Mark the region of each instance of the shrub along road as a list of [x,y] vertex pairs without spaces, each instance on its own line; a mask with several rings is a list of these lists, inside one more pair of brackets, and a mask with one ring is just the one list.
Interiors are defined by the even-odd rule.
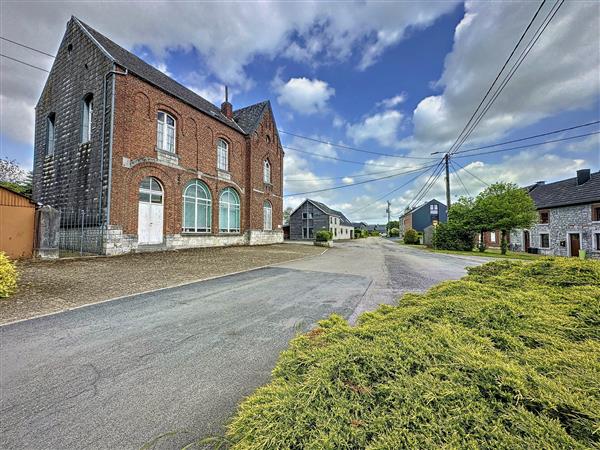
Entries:
[[1,403],[0,448],[138,448],[161,434],[170,433],[158,441],[157,448],[178,448],[203,436],[223,433],[225,424],[243,398],[268,381],[279,354],[297,332],[312,328],[317,321],[335,313],[350,319],[380,303],[392,303],[402,292],[423,290],[442,280],[464,276],[464,267],[480,263],[483,259],[425,253],[377,237],[338,244],[322,256],[136,296],[0,327],[1,350],[0,361]]

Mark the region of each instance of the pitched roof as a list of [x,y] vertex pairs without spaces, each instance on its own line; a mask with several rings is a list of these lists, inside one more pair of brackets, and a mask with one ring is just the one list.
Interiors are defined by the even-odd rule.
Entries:
[[339,211],[331,209],[326,205],[320,202],[315,201],[313,200],[307,199],[307,201],[309,201],[314,204],[326,213],[326,214],[336,216],[340,218],[341,220],[341,224],[344,225],[352,226],[352,224],[347,218],[344,214]]
[[424,207],[429,205],[434,202],[445,207],[446,205],[436,199],[433,199],[429,201],[420,205],[416,206],[409,210],[402,213],[399,217],[401,219],[407,215],[412,213]]
[[577,177],[546,184],[538,184],[527,187],[528,192],[538,209],[573,205],[587,203],[600,202],[600,172],[591,173],[589,181],[579,185],[577,183]]
[[118,64],[148,82],[188,104],[194,108],[212,117],[237,131],[250,135],[256,128],[261,119],[264,108],[268,101],[263,102],[240,109],[234,112],[234,120],[227,118],[218,107],[133,54],[88,25],[73,16],[76,23],[94,39],[103,51]]

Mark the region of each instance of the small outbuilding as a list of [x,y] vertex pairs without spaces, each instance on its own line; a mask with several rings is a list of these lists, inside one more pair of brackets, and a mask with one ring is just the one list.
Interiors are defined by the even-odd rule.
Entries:
[[35,235],[35,203],[28,197],[4,187],[0,185],[0,251],[5,253],[11,258],[30,258],[33,254]]

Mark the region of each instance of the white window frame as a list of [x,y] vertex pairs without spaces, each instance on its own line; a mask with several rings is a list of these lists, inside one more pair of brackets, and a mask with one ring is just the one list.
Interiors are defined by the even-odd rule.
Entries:
[[491,232],[490,233],[490,242],[492,243],[496,243],[497,239],[496,241],[496,233],[497,232],[493,231]]
[[55,150],[56,130],[55,126],[56,118],[56,114],[53,112],[47,115],[46,120],[46,127],[47,125],[46,134],[46,155],[50,156],[54,155]]
[[[211,233],[212,211],[212,200],[210,191],[207,185],[199,180],[193,180],[187,184],[183,192],[183,204],[182,227],[182,231],[186,233]],[[190,202],[193,202],[194,214],[194,226],[192,227],[186,226],[186,211]],[[202,190],[206,195],[206,197],[200,197],[189,194],[192,187]],[[198,227],[202,209],[204,209],[205,221],[207,226],[204,228]]]
[[[154,177],[145,177],[140,183],[138,197],[138,201],[144,203],[163,204],[164,200],[164,190],[159,180]],[[143,182],[150,179],[150,188],[143,187]],[[142,199],[142,194],[148,194],[148,200]],[[152,184],[154,181],[157,185],[159,189],[153,189]],[[160,201],[154,201],[158,199]]]
[[229,171],[229,146],[228,142],[221,138],[219,138],[217,142],[217,166],[218,170],[225,171]]
[[90,93],[85,96],[83,100],[82,122],[81,135],[81,142],[82,144],[90,142],[92,138],[92,128],[93,106],[93,94]]
[[263,204],[263,226],[265,231],[270,231],[273,229],[272,226],[272,206],[270,202],[266,200]]
[[270,184],[271,182],[271,167],[270,163],[268,159],[266,159],[263,164],[263,181],[266,183]]
[[[239,233],[241,229],[241,202],[239,194],[232,188],[226,188],[219,194],[219,231],[222,233]],[[230,215],[232,210],[235,211],[237,210],[238,226],[234,227],[230,222]],[[229,201],[224,201],[223,196],[227,193],[233,193],[235,198],[237,199],[237,204]],[[227,226],[224,228],[221,227],[221,221],[224,210],[226,211],[226,220]]]
[[[157,113],[157,148],[162,151],[172,153],[176,153],[176,119],[171,115],[165,111],[159,110]],[[168,137],[168,133],[171,129],[173,134],[173,139],[172,148],[169,148]],[[169,119],[173,120],[173,124],[171,125],[168,123]],[[162,113],[163,117],[162,121],[160,117]]]

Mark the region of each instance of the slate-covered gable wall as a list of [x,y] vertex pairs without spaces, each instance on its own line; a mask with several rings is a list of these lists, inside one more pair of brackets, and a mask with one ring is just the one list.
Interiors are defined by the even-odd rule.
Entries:
[[[35,201],[58,208],[83,209],[92,213],[99,210],[100,191],[102,190],[102,204],[106,205],[108,178],[108,138],[110,126],[110,114],[111,82],[107,83],[107,99],[105,111],[102,115],[103,83],[106,73],[113,69],[112,62],[81,29],[74,19],[70,19],[53,66],[36,108],[35,115],[34,166],[33,175],[33,197]],[[84,96],[93,93],[92,139],[89,143],[81,144],[81,128]],[[47,118],[50,113],[55,113],[55,143],[53,156],[46,153]],[[102,162],[101,135],[103,119],[105,123],[104,168],[101,168]]]

